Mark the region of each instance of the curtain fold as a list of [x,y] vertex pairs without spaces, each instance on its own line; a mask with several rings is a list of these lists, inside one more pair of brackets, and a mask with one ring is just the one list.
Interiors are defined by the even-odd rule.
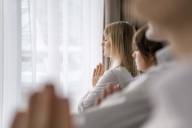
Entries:
[[[3,58],[3,50],[4,52],[3,47],[3,41],[4,43],[3,36],[3,29],[4,31],[3,26],[3,18],[4,20],[3,15],[3,0],[0,0],[0,112],[4,111],[3,110],[3,61],[4,63]],[[3,118],[3,114],[1,112],[0,117],[0,128],[2,128],[2,125],[3,121],[2,123]]]
[[22,30],[22,84],[24,88],[30,88],[34,85],[38,86],[41,82],[48,79],[53,80],[57,83],[60,93],[71,97],[74,110],[80,98],[91,85],[92,71],[96,64],[100,62],[102,57],[101,52],[101,48],[103,25],[103,0],[92,1],[88,0],[22,0],[23,19]]
[[3,3],[1,0],[1,20],[1,38],[0,36],[1,42],[1,47],[0,56],[1,62],[0,66],[1,73],[0,77],[1,81],[1,92],[0,96],[1,104],[1,127],[3,128],[7,128],[11,127],[9,125],[12,120],[12,117],[15,111],[17,103],[19,102],[19,98],[18,95],[20,88],[20,51],[21,41],[20,39],[21,35],[20,28],[21,24],[20,19],[20,0],[14,0],[16,1],[8,0],[3,0]]
[[103,25],[104,0],[93,1],[87,0],[10,0],[0,0],[0,69],[0,128],[9,128],[14,113],[18,106],[24,107],[25,103],[22,101],[27,101],[27,97],[32,88],[39,87],[40,83],[48,79],[55,79],[59,82],[58,87],[61,95],[67,95],[72,100],[71,104],[73,111],[76,111],[78,101],[84,94],[91,85],[92,70],[98,62],[101,62],[102,55],[101,48]]

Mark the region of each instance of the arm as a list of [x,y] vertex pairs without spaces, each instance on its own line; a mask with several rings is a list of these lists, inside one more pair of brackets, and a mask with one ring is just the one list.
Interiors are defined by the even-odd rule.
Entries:
[[12,125],[12,128],[69,128],[74,128],[75,125],[78,128],[128,128],[126,127],[133,128],[137,128],[142,125],[148,118],[150,114],[150,105],[145,94],[147,93],[135,92],[124,95],[124,96],[120,94],[118,98],[118,102],[99,108],[95,108],[80,115],[77,115],[82,122],[74,124],[70,115],[68,100],[65,98],[60,98],[56,96],[53,89],[49,87],[38,93],[33,94],[31,98],[28,111],[21,113],[17,114]]
[[101,95],[101,94],[105,87],[109,85],[110,84],[117,84],[118,82],[118,81],[115,76],[112,70],[107,70],[109,71],[106,71],[97,83],[95,87],[91,90],[86,93],[86,94],[81,100],[78,107],[80,112],[81,112],[95,105],[96,100],[99,95]]
[[77,118],[84,118],[84,123],[80,124],[79,123],[79,128],[137,128],[140,126],[142,126],[145,121],[149,118],[151,110],[151,106],[149,102],[148,103],[148,98],[146,94],[139,91],[135,91],[137,92],[132,92],[125,94],[127,95],[123,95],[120,92],[112,102],[100,107],[96,107],[87,111],[79,116],[81,116]]
[[[49,86],[49,87],[44,89],[44,90],[34,94],[31,97],[28,111],[26,111],[20,114],[18,113],[14,120],[12,128],[49,128],[47,127],[54,128],[74,128],[76,125],[76,128],[128,128],[126,127],[133,128],[137,128],[142,125],[149,118],[151,111],[151,105],[148,101],[148,91],[147,93],[148,88],[141,86],[137,86],[141,89],[135,89],[131,91],[127,91],[119,93],[110,100],[104,104],[99,107],[94,108],[79,115],[71,117],[69,107],[68,100],[65,98],[61,98],[56,95],[53,88]],[[138,84],[150,85],[150,80],[149,83],[142,82],[136,83]],[[74,122],[75,117],[78,119],[80,119],[79,122]]]
[[106,99],[108,97],[120,91],[121,91],[121,87],[118,85],[110,85],[106,87],[105,87],[102,93],[99,97],[97,97],[96,101],[96,105],[100,105],[100,103]]
[[69,104],[67,99],[65,98],[58,97],[55,92],[53,86],[51,86],[49,85],[41,91],[34,93],[30,98],[29,106],[28,110],[27,110],[23,112],[17,113],[15,117],[12,125],[11,128],[74,128],[74,127],[70,113]]

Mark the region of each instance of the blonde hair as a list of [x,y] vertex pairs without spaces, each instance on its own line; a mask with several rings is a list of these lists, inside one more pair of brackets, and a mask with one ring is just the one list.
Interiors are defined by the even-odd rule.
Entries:
[[133,36],[135,31],[133,26],[131,26],[128,22],[120,21],[119,22],[115,22],[110,24],[106,26],[104,33],[105,36],[109,36],[111,39],[111,41],[112,45],[111,50],[113,54],[118,54],[121,60],[121,66],[123,66],[133,75],[135,75],[134,62],[132,56],[132,42]]

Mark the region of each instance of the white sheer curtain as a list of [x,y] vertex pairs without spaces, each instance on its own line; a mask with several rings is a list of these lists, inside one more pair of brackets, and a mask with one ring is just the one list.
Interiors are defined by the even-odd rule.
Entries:
[[[3,83],[3,2],[4,1],[0,0],[0,112],[4,111],[3,110],[3,85],[2,87]],[[2,122],[3,116],[1,112],[0,117],[0,128],[2,128]]]
[[77,105],[77,103],[80,98],[91,85],[91,80],[92,70],[95,65],[99,62],[101,62],[101,44],[102,40],[103,20],[103,0],[22,0],[22,59],[21,74],[22,84],[25,90],[27,90],[35,85],[37,86],[48,78],[53,80],[58,83],[61,93],[70,97],[73,109],[75,112]]
[[54,80],[58,83],[61,93],[70,97],[71,98],[73,111],[76,111],[76,104],[79,99],[91,85],[92,68],[99,62],[101,62],[101,47],[103,23],[103,0],[0,0],[0,128],[8,128],[12,115],[15,110],[17,105],[21,103],[31,89],[38,87],[40,83],[48,79]]
[[21,43],[20,39],[21,35],[20,26],[21,23],[20,18],[20,0],[0,0],[0,64],[0,110],[0,127],[3,128],[8,128],[8,125],[11,120],[10,117],[11,117],[13,112],[15,111],[18,100],[18,96],[20,89],[20,59],[20,49]]

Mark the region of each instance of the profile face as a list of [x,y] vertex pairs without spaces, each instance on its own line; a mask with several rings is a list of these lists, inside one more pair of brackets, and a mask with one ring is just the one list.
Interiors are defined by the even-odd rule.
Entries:
[[112,42],[110,37],[105,35],[104,38],[102,45],[103,45],[104,52],[104,56],[107,57],[111,57],[111,52]]

